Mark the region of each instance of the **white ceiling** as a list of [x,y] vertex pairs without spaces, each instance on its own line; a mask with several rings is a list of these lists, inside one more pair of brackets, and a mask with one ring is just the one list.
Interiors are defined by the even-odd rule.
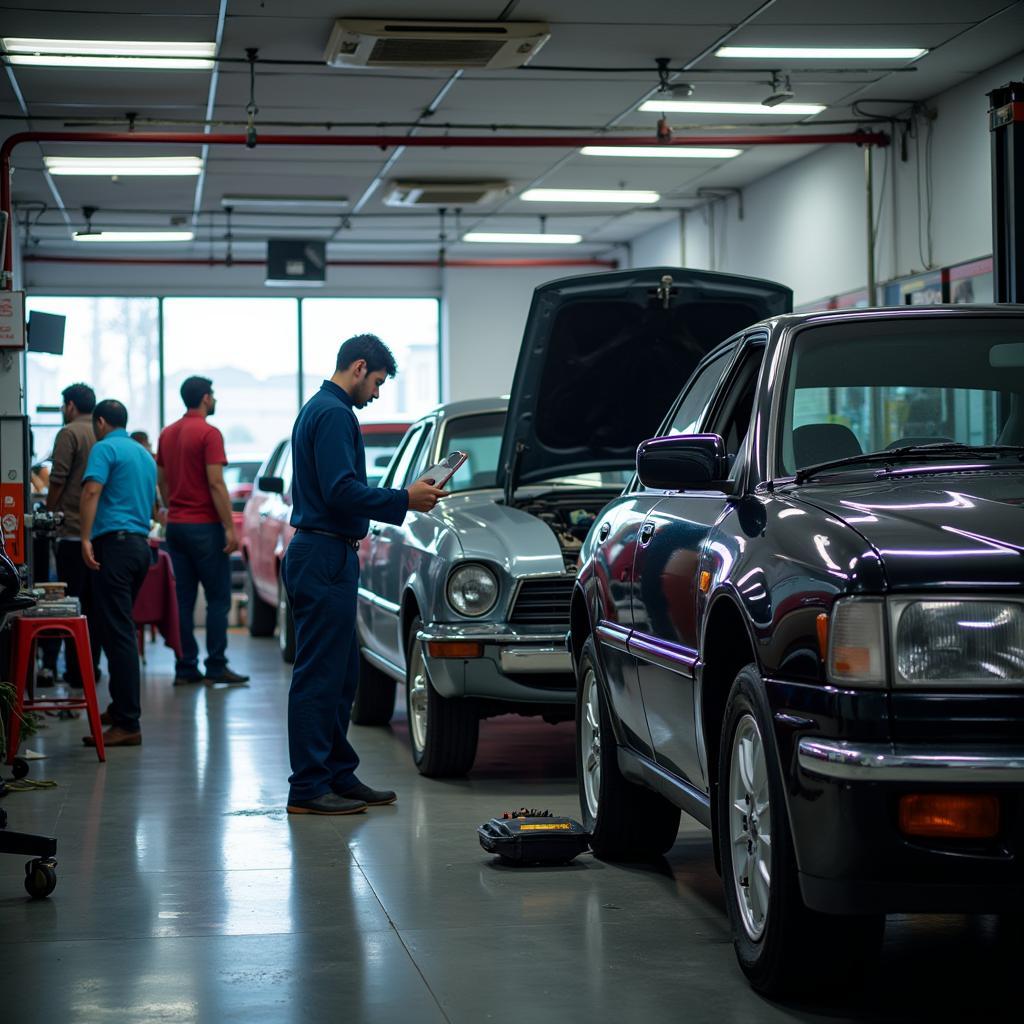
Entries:
[[[178,7],[125,1],[36,0],[0,5],[3,36],[214,41],[222,5],[226,13],[219,56],[240,58],[254,45],[264,59],[319,61],[336,16],[547,20],[552,36],[529,69],[462,72],[417,135],[438,134],[427,126],[451,126],[451,134],[485,134],[463,125],[525,126],[500,135],[592,135],[603,129],[653,137],[657,115],[637,113],[636,107],[657,85],[654,58],[666,57],[695,88],[693,99],[759,102],[770,92],[770,63],[757,75],[738,72],[752,64],[701,55],[743,22],[730,45],[923,46],[932,50],[909,71],[807,63],[789,66],[797,101],[826,103],[829,109],[801,124],[777,117],[735,118],[733,129],[710,115],[669,115],[676,134],[786,134],[854,131],[853,101],[887,113],[900,108],[869,103],[872,99],[925,100],[1015,55],[1024,39],[1024,3],[1001,0],[860,0],[859,4],[805,0],[631,0],[579,0],[342,4],[317,0],[181,0]],[[434,211],[397,212],[381,203],[384,188],[369,191],[395,153],[374,148],[210,147],[200,189],[190,178],[109,179],[60,177],[46,180],[41,155],[129,155],[200,154],[200,147],[44,143],[15,150],[13,186],[18,222],[30,225],[28,250],[56,254],[85,248],[69,239],[84,224],[82,206],[97,206],[93,228],[161,228],[183,217],[198,233],[194,246],[174,246],[174,254],[224,253],[222,197],[227,194],[345,195],[350,215],[234,212],[235,254],[257,255],[268,236],[329,238],[331,256],[430,254],[438,249],[439,218]],[[446,221],[450,256],[600,256],[699,201],[699,188],[739,188],[809,153],[812,145],[751,147],[733,161],[584,158],[571,148],[405,149],[387,170],[386,178],[501,178],[513,184],[511,196]],[[6,67],[0,83],[0,136],[23,130],[124,130],[128,110],[138,115],[138,130],[200,131],[212,96],[213,131],[241,132],[249,95],[248,68],[220,63],[215,83],[210,72],[150,71]],[[257,128],[262,133],[325,134],[327,123],[361,122],[367,127],[329,129],[335,134],[372,134],[376,122],[393,122],[380,132],[403,136],[451,78],[452,71],[390,71],[262,64],[256,71]],[[651,189],[664,197],[656,209],[528,204],[516,197],[526,186]],[[537,231],[539,214],[547,213],[547,230],[583,234],[582,246],[499,249],[458,242],[458,229]],[[651,71],[616,73],[613,68],[647,68]],[[553,72],[548,66],[594,69]]]

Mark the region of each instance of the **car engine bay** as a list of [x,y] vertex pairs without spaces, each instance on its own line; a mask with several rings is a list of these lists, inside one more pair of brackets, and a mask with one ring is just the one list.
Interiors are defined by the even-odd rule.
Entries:
[[566,570],[574,573],[578,566],[578,559],[584,540],[602,508],[621,492],[617,489],[554,491],[531,495],[527,498],[515,501],[515,506],[545,522],[553,532],[561,550]]

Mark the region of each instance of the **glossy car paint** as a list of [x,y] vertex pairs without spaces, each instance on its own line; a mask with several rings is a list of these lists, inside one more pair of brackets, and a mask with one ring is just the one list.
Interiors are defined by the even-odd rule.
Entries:
[[[1015,750],[1024,759],[1024,693],[980,685],[957,692],[840,688],[827,683],[816,631],[816,618],[843,595],[962,593],[1018,596],[1024,583],[1024,465],[985,470],[929,465],[926,471],[856,474],[848,481],[773,479],[775,417],[790,345],[797,332],[825,322],[899,322],[902,317],[1010,316],[1024,326],[1024,307],[948,307],[785,316],[758,325],[768,336],[749,427],[750,453],[732,493],[647,492],[635,485],[599,517],[585,543],[573,606],[571,645],[576,657],[588,633],[596,640],[624,770],[709,823],[722,710],[735,671],[743,662],[756,662],[773,715],[778,755],[804,899],[823,912],[999,911],[1018,904],[1024,891],[1024,786],[989,784],[1003,799],[1003,828],[997,840],[966,846],[904,837],[895,826],[900,793],[928,791],[928,785],[846,784],[807,773],[797,765],[796,746],[804,735],[909,746]],[[711,433],[731,380],[727,373],[699,428]],[[736,338],[738,366],[753,329]],[[941,791],[966,788],[957,781]]]

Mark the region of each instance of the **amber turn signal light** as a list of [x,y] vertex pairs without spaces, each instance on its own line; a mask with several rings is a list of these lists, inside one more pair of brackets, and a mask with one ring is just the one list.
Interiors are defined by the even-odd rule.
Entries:
[[827,613],[819,613],[816,617],[816,629],[820,655],[822,660],[826,660],[828,655],[828,637],[829,617]]
[[455,641],[428,641],[426,646],[429,656],[437,658],[460,659],[480,658],[483,654],[483,644],[477,642]]
[[912,794],[900,797],[899,814],[900,829],[905,835],[938,838],[967,839],[987,839],[998,835],[1000,820],[1000,803],[998,797],[991,795]]

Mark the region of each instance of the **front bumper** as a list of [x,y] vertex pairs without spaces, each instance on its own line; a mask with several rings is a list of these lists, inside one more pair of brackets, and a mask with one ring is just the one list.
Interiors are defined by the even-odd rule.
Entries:
[[[571,658],[565,646],[565,628],[524,628],[501,623],[433,623],[424,625],[416,637],[424,644],[424,657],[432,683],[442,696],[477,697],[520,703],[572,703],[575,698],[575,680]],[[483,655],[477,658],[463,659],[437,657],[430,655],[427,643],[462,641],[477,642],[483,644]]]
[[[889,698],[884,692],[853,692],[768,679],[767,688],[803,898],[811,909],[834,914],[939,912],[950,913],[998,913],[1024,908],[1024,743],[1010,741],[1024,734],[1018,710],[1007,702],[997,717],[989,706],[987,722],[949,714],[942,727],[892,741]],[[905,835],[899,827],[899,804],[901,796],[924,793],[986,793],[1000,798],[1001,824],[999,836],[984,841],[947,840]],[[896,729],[906,731],[914,709],[904,702]],[[928,695],[921,695],[922,712],[938,714]],[[979,716],[986,702],[978,701]]]

